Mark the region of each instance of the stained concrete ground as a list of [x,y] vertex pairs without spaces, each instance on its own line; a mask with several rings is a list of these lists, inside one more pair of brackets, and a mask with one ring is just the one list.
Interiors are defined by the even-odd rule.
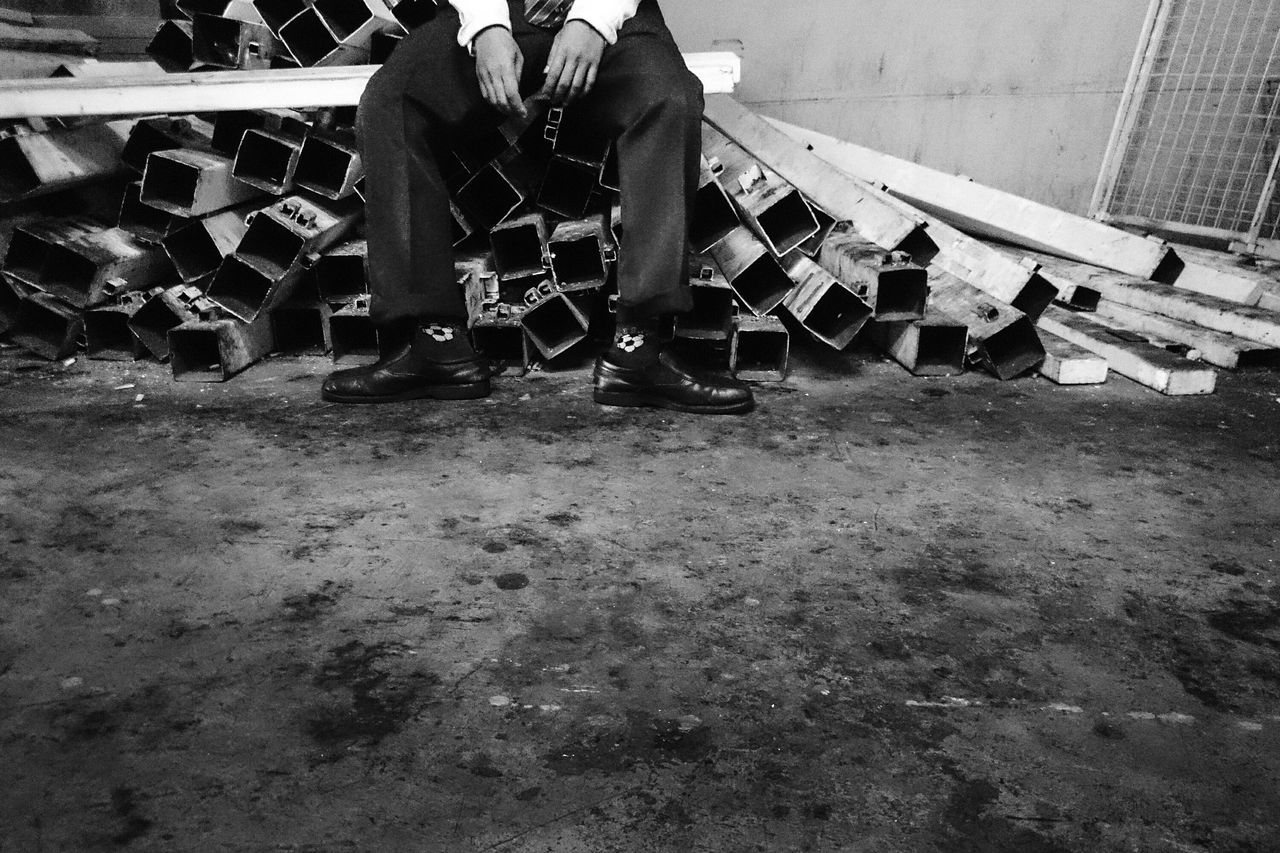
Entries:
[[1274,851],[1280,848],[1280,592],[1278,585],[1280,378],[1271,374],[1224,375],[1214,397],[1170,400],[1119,378],[1099,388],[1062,389],[1034,377],[1001,384],[981,374],[925,381],[868,355],[801,367],[787,384],[759,387],[759,411],[739,420],[602,409],[590,402],[584,369],[502,378],[488,401],[343,408],[317,399],[322,359],[275,359],[224,385],[174,384],[161,366],[33,363],[6,352],[0,363],[0,767],[0,851],[1020,851]]

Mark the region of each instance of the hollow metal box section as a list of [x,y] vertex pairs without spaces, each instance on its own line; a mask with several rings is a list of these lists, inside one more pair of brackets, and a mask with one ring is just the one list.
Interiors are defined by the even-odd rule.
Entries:
[[160,246],[144,243],[123,229],[113,227],[80,233],[50,245],[41,274],[41,287],[72,305],[79,307],[94,306],[126,291],[147,289],[172,275],[172,266]]
[[320,257],[314,267],[316,284],[321,300],[335,304],[350,304],[368,296],[369,292],[367,278],[367,240],[360,239],[346,242],[331,248]]
[[164,70],[171,73],[177,73],[195,70],[193,30],[191,21],[167,20],[160,25],[144,51]]
[[12,233],[3,264],[3,271],[11,278],[39,291],[46,291],[45,276],[47,261],[54,246],[86,233],[101,230],[103,226],[89,219],[66,219],[33,222],[17,226]]
[[690,272],[690,292],[692,303],[691,310],[674,318],[674,337],[693,340],[728,341],[731,336],[736,310],[735,295],[729,283],[711,263],[694,264]]
[[136,181],[126,185],[122,198],[116,224],[121,228],[132,233],[141,240],[148,242],[161,242],[165,236],[190,222],[190,218],[172,215],[141,202],[141,181]]
[[212,68],[250,70],[269,69],[277,56],[283,55],[292,61],[292,57],[267,25],[218,15],[198,14],[192,17],[192,55],[194,63]]
[[544,358],[549,360],[563,354],[588,337],[590,322],[588,315],[572,300],[563,293],[552,292],[526,310],[521,318],[522,325],[529,338]]
[[129,319],[129,327],[142,345],[156,360],[165,361],[170,357],[169,330],[199,318],[196,306],[200,304],[201,292],[197,286],[178,285],[163,289],[157,288],[150,292],[144,303]]
[[858,294],[812,260],[797,250],[786,257],[783,262],[788,274],[796,286],[782,303],[785,308],[813,337],[837,350],[845,349],[873,316],[873,309]]
[[367,299],[344,306],[331,315],[329,322],[330,328],[329,339],[332,358],[335,363],[342,362],[350,358],[377,357],[380,353],[379,331],[370,318]]
[[970,358],[1002,380],[1010,379],[1035,369],[1044,361],[1045,351],[1031,322],[1023,312],[946,272],[932,270],[930,276],[930,306],[968,326]]
[[6,334],[17,322],[22,301],[34,291],[30,287],[15,280],[6,275],[0,275],[0,335]]
[[903,253],[890,253],[864,239],[844,225],[835,228],[824,241],[817,256],[817,263],[861,297],[872,307],[876,319],[883,321],[902,321],[922,319],[929,290],[928,272]]
[[819,232],[819,224],[808,203],[795,187],[752,157],[745,150],[704,122],[703,129],[703,143],[711,169],[728,193],[741,218],[766,245],[774,256],[782,256],[795,249]]
[[751,381],[782,381],[786,378],[789,358],[790,336],[780,320],[773,317],[760,317],[738,316],[730,343],[730,369],[735,377]]
[[493,254],[494,265],[500,280],[505,281],[543,275],[547,268],[549,231],[544,214],[530,213],[498,224],[489,231],[489,239]]
[[742,224],[736,209],[704,158],[700,174],[699,185],[694,198],[693,215],[690,227],[690,245],[695,252],[705,252]]
[[534,357],[531,341],[526,333],[519,316],[513,315],[502,317],[491,314],[486,314],[477,319],[471,330],[472,341],[476,350],[490,361],[517,366],[522,373],[527,372],[532,364]]
[[549,265],[553,280],[561,291],[597,290],[605,286],[616,252],[602,215],[579,220],[564,221],[558,224],[547,241]]
[[402,27],[383,0],[315,0],[314,5],[303,9],[279,28],[278,35],[301,66],[320,66],[346,64],[359,64],[368,60],[372,37],[378,32],[403,31]]
[[178,381],[226,381],[266,356],[275,347],[269,318],[265,317],[251,323],[227,318],[189,321],[168,332],[173,378]]
[[141,189],[141,202],[175,215],[191,217],[207,215],[248,201],[262,194],[260,190],[235,178],[232,173],[233,162],[230,158],[216,154],[187,150],[157,151],[148,156]]
[[272,195],[282,195],[293,187],[303,147],[303,138],[286,133],[249,129],[244,132],[233,162],[232,173],[235,178]]
[[84,316],[86,353],[91,360],[132,361],[142,357],[148,352],[130,326],[130,321],[146,301],[146,296],[140,291],[123,296],[117,304],[100,306],[86,311]]
[[334,311],[332,306],[322,300],[306,301],[291,300],[275,308],[270,314],[276,351],[285,354],[311,354],[322,355],[332,350],[331,331],[331,319]]
[[332,200],[340,200],[354,195],[357,182],[365,176],[362,159],[354,138],[346,136],[341,137],[311,133],[304,139],[294,175],[294,179],[299,186]]
[[205,277],[215,272],[225,257],[231,255],[248,229],[247,217],[252,209],[246,206],[229,210],[203,218],[193,220],[165,235],[160,242],[177,272],[181,281],[188,283]]
[[110,178],[125,171],[121,158],[127,138],[138,120],[133,119],[59,129],[41,133],[25,133],[0,139],[0,203],[12,202]]
[[213,124],[195,116],[143,118],[131,130],[125,143],[120,159],[125,165],[139,173],[145,170],[147,156],[157,151],[183,148],[209,151],[212,147]]
[[957,375],[964,372],[968,346],[968,326],[939,312],[929,310],[923,319],[911,321],[873,321],[868,327],[871,340],[915,376]]
[[764,316],[779,306],[795,286],[786,272],[764,244],[747,228],[741,226],[710,248],[710,254],[731,286],[743,306],[757,316]]
[[33,292],[21,301],[14,326],[9,335],[13,342],[36,355],[49,360],[59,360],[72,355],[82,343],[84,324],[82,312],[45,293]]
[[288,299],[308,268],[320,257],[319,253],[339,240],[354,226],[359,215],[358,205],[345,205],[340,209],[332,209],[295,196],[256,213],[235,252],[225,258],[219,267],[207,292],[208,297],[230,314],[248,323]]

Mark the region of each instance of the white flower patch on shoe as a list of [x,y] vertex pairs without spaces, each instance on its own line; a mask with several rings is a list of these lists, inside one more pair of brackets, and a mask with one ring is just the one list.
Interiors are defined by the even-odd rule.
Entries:
[[645,344],[645,338],[643,334],[635,334],[627,333],[618,337],[617,342],[618,348],[628,353],[633,353]]
[[434,340],[442,343],[451,341],[455,338],[455,333],[452,327],[433,323],[424,327],[422,330]]

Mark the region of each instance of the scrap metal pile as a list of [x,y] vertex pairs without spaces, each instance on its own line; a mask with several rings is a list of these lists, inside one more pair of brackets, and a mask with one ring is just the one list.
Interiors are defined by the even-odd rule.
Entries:
[[[671,333],[707,364],[752,379],[784,379],[793,333],[835,350],[872,343],[919,376],[956,373],[976,364],[1003,380],[1037,371],[1060,384],[1101,383],[1111,370],[1168,394],[1209,393],[1217,366],[1275,365],[1280,351],[1280,284],[1222,253],[1193,253],[759,116],[723,95],[711,95],[704,124],[702,173],[691,233],[692,312],[673,321]],[[270,109],[122,119],[36,120],[12,125],[0,143],[0,299],[0,335],[39,356],[63,360],[83,348],[90,359],[166,359],[179,380],[226,380],[270,353],[330,353],[335,361],[376,356],[379,336],[369,319],[362,220],[362,163],[352,127],[355,111],[347,105],[315,110]],[[613,145],[569,110],[553,109],[470,140],[443,159],[451,194],[458,284],[466,292],[475,346],[491,358],[522,368],[567,355],[611,334],[616,262],[627,213],[619,208]],[[435,14],[432,0],[388,4],[380,0],[172,0],[148,52],[166,72],[381,63],[409,27]]]

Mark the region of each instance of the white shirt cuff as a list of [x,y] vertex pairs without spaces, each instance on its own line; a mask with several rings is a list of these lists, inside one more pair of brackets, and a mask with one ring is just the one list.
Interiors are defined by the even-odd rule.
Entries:
[[473,39],[483,30],[493,26],[500,26],[510,30],[511,26],[509,10],[505,0],[467,0],[467,2],[450,2],[459,13],[461,24],[457,40],[461,46],[471,51]]
[[575,0],[566,20],[582,20],[600,33],[609,45],[617,42],[618,31],[627,20],[633,17],[639,4],[639,0]]

